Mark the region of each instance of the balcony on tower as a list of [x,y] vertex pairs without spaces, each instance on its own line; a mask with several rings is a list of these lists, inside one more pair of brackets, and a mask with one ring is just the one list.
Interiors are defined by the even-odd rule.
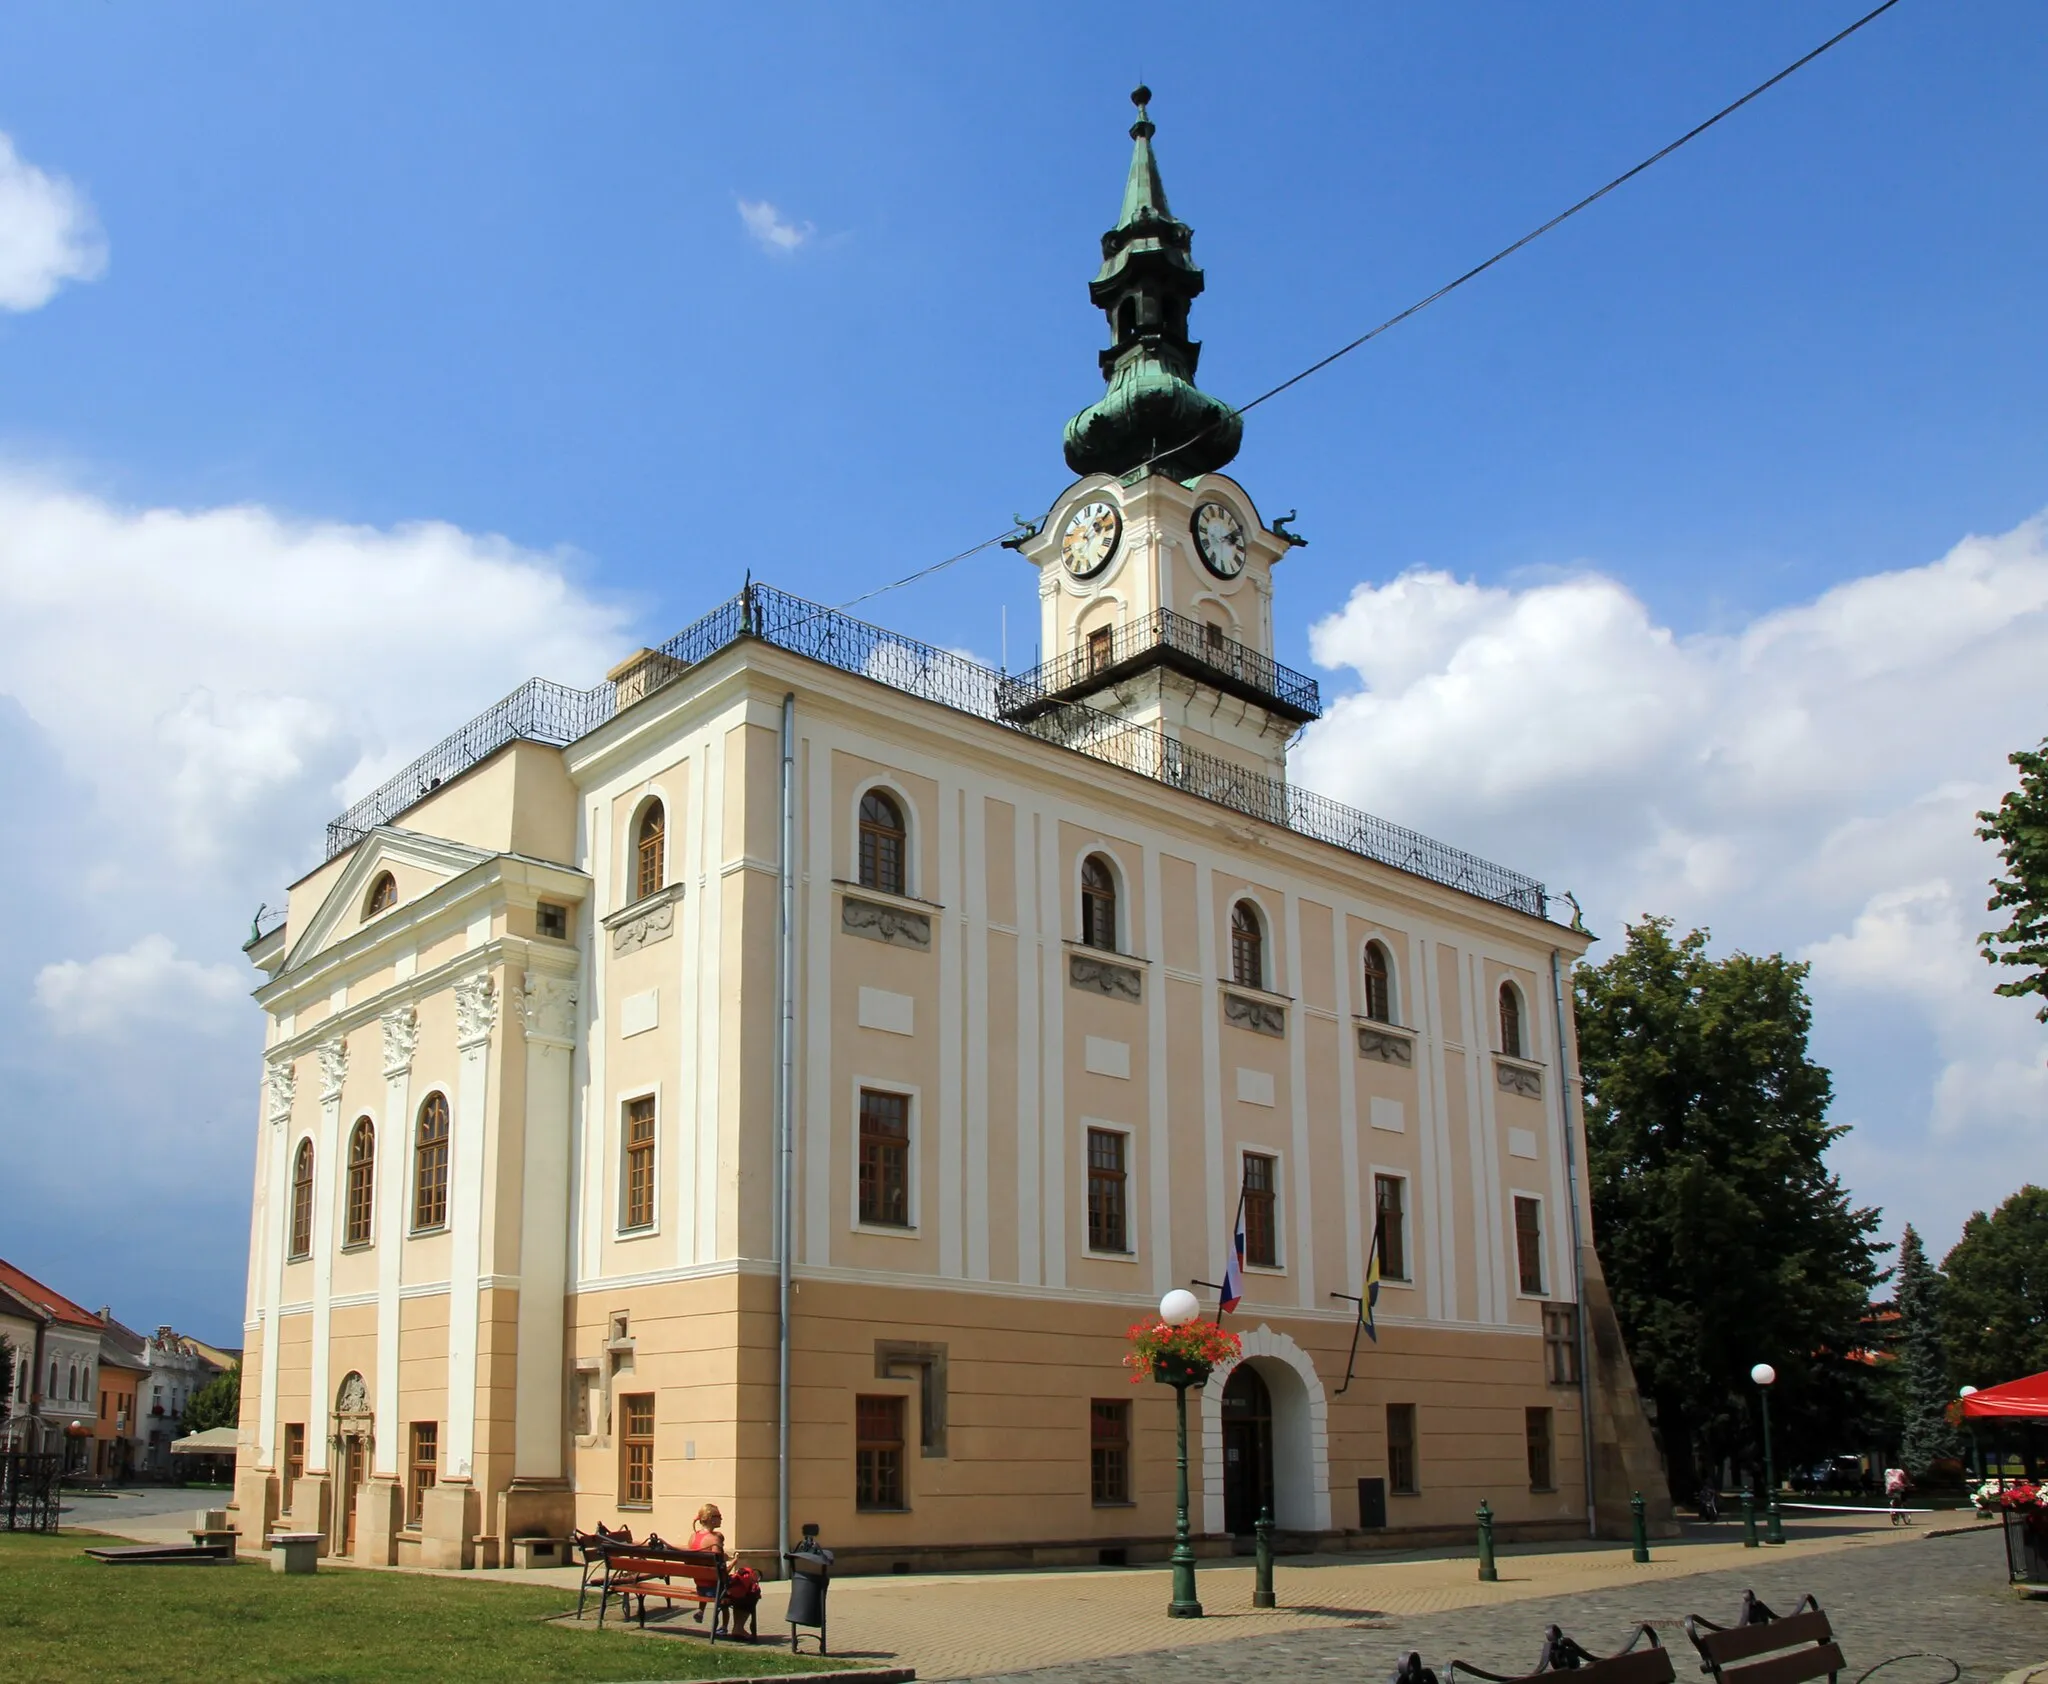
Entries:
[[1001,717],[1022,725],[1064,704],[1095,696],[1151,668],[1162,667],[1250,703],[1298,726],[1321,714],[1318,682],[1227,636],[1220,626],[1163,609],[1087,633],[1079,648],[1024,673],[1002,678],[997,694]]

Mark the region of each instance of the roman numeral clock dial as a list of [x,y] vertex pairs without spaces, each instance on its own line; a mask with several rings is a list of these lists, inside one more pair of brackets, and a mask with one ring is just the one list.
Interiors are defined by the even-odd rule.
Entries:
[[1074,513],[1065,527],[1061,541],[1062,560],[1071,574],[1078,579],[1090,577],[1099,572],[1113,556],[1120,538],[1122,522],[1120,510],[1109,501],[1096,501],[1085,505]]

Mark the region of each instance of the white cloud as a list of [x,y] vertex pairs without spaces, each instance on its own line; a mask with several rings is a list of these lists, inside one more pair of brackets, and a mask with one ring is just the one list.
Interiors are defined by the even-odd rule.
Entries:
[[70,960],[45,965],[36,976],[35,994],[54,1028],[63,1034],[122,1035],[138,1022],[171,1023],[204,1032],[216,1032],[231,1024],[231,1009],[247,994],[247,973],[235,964],[206,964],[178,956],[175,943],[162,934],[141,936],[127,951],[104,954],[86,962]]
[[0,132],[0,310],[29,311],[43,306],[65,281],[93,281],[104,271],[107,258],[106,241],[89,202],[71,182],[20,159],[9,136]]
[[779,254],[790,254],[808,241],[814,233],[814,225],[808,221],[798,223],[785,218],[775,205],[769,202],[740,199],[738,203],[739,216],[746,231],[764,250]]
[[[1961,1143],[1983,1148],[2048,1114],[2048,1039],[2021,1006],[1991,994],[1996,977],[1973,950],[1994,857],[1974,836],[1975,815],[2011,783],[2004,756],[2048,731],[2038,678],[2048,670],[2048,516],[1997,537],[1971,537],[1930,565],[1858,578],[1725,635],[1677,636],[1617,579],[1596,571],[1518,588],[1481,586],[1423,569],[1357,591],[1310,634],[1318,661],[1354,670],[1366,688],[1337,700],[1296,751],[1300,781],[1576,889],[1596,930],[1618,938],[1623,920],[1658,911],[1714,928],[1716,947],[1799,953],[1813,960],[1817,1042],[1833,1056],[1842,1097],[1836,1116],[1859,1127],[1844,1156],[1874,1178],[1858,1192],[1937,1230],[2024,1178],[2025,1166],[1955,1157]],[[1925,1068],[1899,1076],[1900,1041],[1925,1041]]]

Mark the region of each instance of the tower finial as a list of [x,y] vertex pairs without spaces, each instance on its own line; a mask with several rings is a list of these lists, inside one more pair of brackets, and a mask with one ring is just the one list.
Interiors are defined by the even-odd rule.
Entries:
[[1152,94],[1148,86],[1141,82],[1131,93],[1131,101],[1138,111],[1138,117],[1129,131],[1133,139],[1149,139],[1156,131],[1155,125],[1151,122],[1147,108]]

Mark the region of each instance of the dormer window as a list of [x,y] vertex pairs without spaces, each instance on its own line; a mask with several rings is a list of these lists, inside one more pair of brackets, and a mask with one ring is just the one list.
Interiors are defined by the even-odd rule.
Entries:
[[397,903],[397,888],[394,876],[388,871],[379,874],[372,884],[367,894],[363,917],[367,920],[393,908]]

